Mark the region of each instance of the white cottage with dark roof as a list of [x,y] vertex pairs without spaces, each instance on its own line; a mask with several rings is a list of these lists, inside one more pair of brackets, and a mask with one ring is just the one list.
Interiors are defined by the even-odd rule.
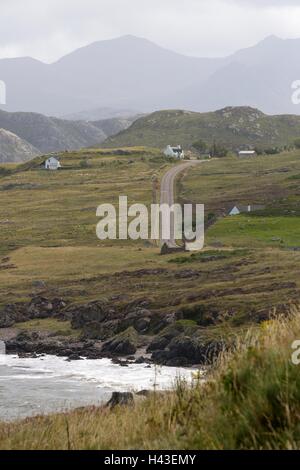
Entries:
[[169,145],[165,148],[164,153],[164,155],[168,157],[171,157],[179,159],[184,159],[184,152],[181,146],[179,145],[175,147],[173,147],[170,145]]
[[58,159],[54,157],[49,157],[44,163],[46,171],[47,170],[57,170],[61,168],[61,165]]

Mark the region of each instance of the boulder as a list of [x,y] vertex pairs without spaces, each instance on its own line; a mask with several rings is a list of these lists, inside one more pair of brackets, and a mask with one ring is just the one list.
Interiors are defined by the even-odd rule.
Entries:
[[134,324],[135,329],[140,333],[146,333],[149,329],[151,321],[150,318],[146,317],[148,318],[143,317],[145,318],[140,318],[135,321]]
[[137,333],[134,328],[131,327],[123,332],[117,335],[103,345],[102,352],[106,353],[110,353],[114,355],[128,356],[134,354],[137,350],[139,339]]
[[156,336],[151,342],[147,349],[147,352],[151,352],[165,349],[171,340],[166,337],[162,336]]
[[82,329],[83,331],[83,338],[95,339],[102,340],[106,340],[110,338],[120,332],[120,321],[116,320],[112,320],[110,321],[99,322],[95,321],[89,322],[84,325]]
[[17,303],[15,304],[9,304],[3,307],[3,308],[0,312],[0,328],[7,328],[12,326],[17,322],[21,322],[26,320],[26,304],[22,303]]
[[80,355],[76,353],[73,353],[69,355],[68,360],[70,362],[72,361],[76,361],[83,360],[81,356]]
[[134,403],[134,397],[133,393],[129,392],[113,392],[112,396],[108,403],[106,405],[107,407],[114,408],[117,406],[126,406],[131,405],[131,407]]
[[53,316],[57,316],[60,312],[60,311],[66,307],[66,303],[62,299],[56,298],[50,300],[47,298],[40,296],[35,296],[31,301],[27,307],[27,316],[32,319],[33,318],[48,318]]
[[153,361],[164,365],[173,366],[185,366],[198,364],[207,365],[212,364],[221,352],[225,350],[228,346],[221,340],[217,341],[205,339],[199,336],[186,336],[183,334],[174,338],[170,341],[165,349],[159,350],[154,350],[151,357]]
[[1,312],[0,313],[0,328],[8,328],[14,325],[15,324],[15,320],[14,316],[11,313],[3,311]]
[[79,329],[83,328],[87,324],[93,322],[101,323],[107,319],[110,313],[114,313],[108,309],[108,305],[104,302],[100,301],[96,301],[88,304],[78,306],[74,307],[74,306],[70,307],[65,313],[71,318],[71,322],[72,328]]

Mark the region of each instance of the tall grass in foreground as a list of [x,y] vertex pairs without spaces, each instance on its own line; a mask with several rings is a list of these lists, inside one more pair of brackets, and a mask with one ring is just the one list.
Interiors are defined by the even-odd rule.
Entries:
[[292,344],[296,339],[300,339],[300,310],[295,308],[287,319],[282,317],[264,323],[257,329],[248,331],[244,338],[240,338],[234,352],[223,354],[205,384],[197,383],[190,387],[181,382],[172,393],[161,394],[157,393],[132,407],[120,407],[113,410],[102,408],[92,408],[77,410],[67,414],[60,414],[31,419],[18,423],[0,425],[0,448],[5,449],[263,449],[293,449],[300,448],[300,367],[291,363]]

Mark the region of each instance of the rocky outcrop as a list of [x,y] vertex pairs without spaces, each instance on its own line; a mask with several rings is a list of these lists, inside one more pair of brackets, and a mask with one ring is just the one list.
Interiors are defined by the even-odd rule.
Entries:
[[223,341],[218,339],[214,340],[208,339],[201,329],[195,324],[186,323],[178,321],[168,326],[158,335],[154,337],[147,349],[147,353],[152,353],[151,359],[156,363],[171,366],[189,366],[197,364],[202,364],[204,365],[211,364],[226,347]]
[[65,316],[71,320],[72,328],[79,329],[84,327],[90,323],[102,323],[108,318],[109,314],[113,314],[116,312],[111,309],[109,311],[109,306],[105,302],[99,301],[95,301],[90,303],[78,306],[69,306],[71,307],[65,311]]
[[82,329],[84,338],[89,339],[95,339],[104,341],[132,327],[140,334],[146,334],[151,330],[155,330],[159,324],[162,329],[166,324],[163,320],[163,315],[157,315],[148,309],[149,301],[146,299],[139,299],[125,305],[117,306],[100,301],[96,301],[91,303],[79,306],[71,306],[64,311],[64,316],[71,321],[72,327],[76,329]]
[[[96,301],[80,305],[67,305],[63,299],[36,295],[28,302],[6,305],[0,313],[0,328],[9,328],[20,322],[24,322],[33,319],[54,318],[70,321],[73,329],[80,330],[79,337],[71,336],[61,336],[50,332],[46,333],[41,331],[29,332],[24,331],[9,338],[7,342],[7,351],[12,353],[33,355],[38,354],[49,354],[67,357],[71,360],[80,360],[81,356],[93,359],[108,357],[118,361],[121,356],[132,362],[149,362],[151,355],[151,361],[160,364],[171,366],[187,366],[197,364],[211,364],[226,346],[221,339],[209,339],[203,327],[213,324],[216,320],[213,312],[209,312],[201,306],[182,309],[172,313],[164,313],[154,312],[149,309],[150,303],[148,299],[138,299],[127,304],[117,301]],[[121,365],[129,365],[122,360]]]
[[22,322],[33,319],[40,318],[59,317],[62,311],[66,306],[66,302],[59,298],[50,299],[40,296],[34,296],[30,302],[22,302],[13,304],[9,304],[3,307],[0,311],[0,328],[5,328],[13,326],[16,323]]
[[80,359],[80,357],[85,357],[93,359],[102,358],[103,356],[101,349],[102,349],[101,343],[90,341],[82,341],[75,338],[58,337],[54,337],[49,334],[43,334],[39,332],[20,332],[17,336],[7,341],[6,344],[7,352],[16,354],[25,353],[30,355],[37,354],[46,354],[67,357],[72,360]]
[[55,298],[51,300],[44,297],[37,296],[32,299],[27,308],[27,313],[31,319],[38,318],[47,318],[55,316],[59,316],[61,312],[66,306],[66,302],[59,298]]
[[222,341],[206,341],[200,338],[181,335],[175,338],[162,350],[157,350],[152,353],[152,360],[157,363],[169,366],[189,366],[197,364],[208,365],[214,362],[221,352],[225,350],[226,346]]
[[138,335],[136,331],[132,326],[125,331],[114,337],[110,340],[105,343],[104,344],[102,349],[103,353],[108,352],[114,355],[122,356],[126,356],[130,355],[135,354],[139,345],[139,339]]

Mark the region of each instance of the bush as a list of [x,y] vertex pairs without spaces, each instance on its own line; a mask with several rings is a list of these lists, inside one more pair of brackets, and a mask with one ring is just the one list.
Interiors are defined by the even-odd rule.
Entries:
[[217,143],[214,143],[210,150],[212,157],[223,158],[221,157],[226,157],[228,153],[228,149],[222,145]]
[[193,148],[194,148],[201,153],[202,152],[206,152],[208,147],[206,143],[206,142],[201,139],[199,139],[199,140],[192,144]]
[[281,153],[281,148],[277,147],[269,147],[271,148],[267,148],[264,150],[265,154],[269,155],[273,155]]
[[90,166],[90,164],[88,160],[81,160],[79,166],[80,164],[80,168],[84,169],[85,168],[89,168]]
[[300,149],[300,138],[297,138],[294,142],[295,147],[298,149]]

